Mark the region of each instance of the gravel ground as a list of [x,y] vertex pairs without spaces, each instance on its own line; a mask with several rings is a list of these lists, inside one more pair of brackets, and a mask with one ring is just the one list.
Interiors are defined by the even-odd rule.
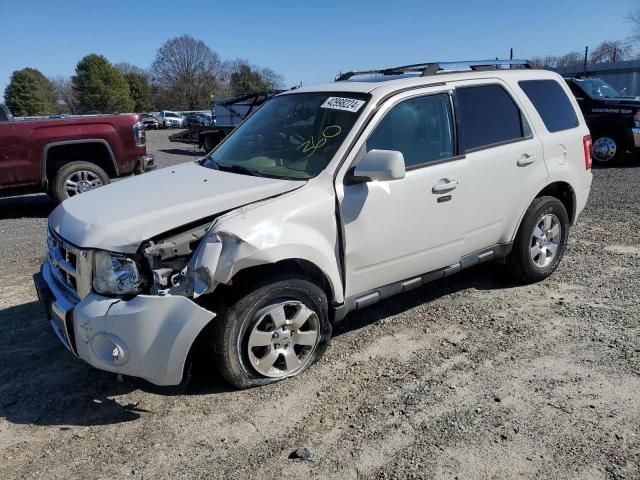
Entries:
[[[129,377],[118,383],[114,375],[92,369],[66,352],[46,324],[30,280],[43,253],[46,218],[53,206],[43,195],[0,200],[0,264],[3,282],[0,299],[0,478],[290,478],[605,479],[640,478],[640,166],[633,164],[626,167],[595,170],[591,199],[571,234],[570,245],[558,271],[550,279],[532,286],[517,286],[496,266],[481,266],[354,314],[340,324],[325,357],[301,377],[251,391],[233,391],[212,375],[196,376],[187,387],[162,389]],[[166,142],[167,132],[149,132],[149,146],[161,166],[187,161],[194,152]]]

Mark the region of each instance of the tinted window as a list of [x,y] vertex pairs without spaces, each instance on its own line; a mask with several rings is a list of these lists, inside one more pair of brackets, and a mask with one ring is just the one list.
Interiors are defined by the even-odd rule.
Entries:
[[532,80],[528,81],[520,81],[519,85],[531,101],[542,119],[546,127],[549,132],[556,132],[573,128],[579,125],[578,118],[570,101],[561,86],[555,80]]
[[486,85],[482,86],[458,88],[456,92],[458,102],[457,107],[457,112],[460,117],[461,127],[461,138],[465,152],[491,145],[512,141],[528,136],[529,130],[517,106],[507,92],[498,85]]
[[402,152],[405,160],[405,165],[409,167],[441,159],[452,157],[454,153],[452,118],[449,98],[446,94],[423,97],[407,100],[393,107],[386,115],[378,125],[367,141],[367,151],[375,149],[394,150]]

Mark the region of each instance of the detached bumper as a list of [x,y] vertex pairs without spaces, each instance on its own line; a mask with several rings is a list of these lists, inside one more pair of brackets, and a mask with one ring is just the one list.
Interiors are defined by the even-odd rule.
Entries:
[[90,294],[75,304],[57,284],[49,265],[45,261],[40,272],[34,276],[37,291],[54,331],[63,344],[77,356],[98,369],[143,378],[157,385],[175,385],[181,382],[188,353],[196,338],[205,326],[214,318],[215,314],[199,306],[186,297],[139,295],[128,301]]

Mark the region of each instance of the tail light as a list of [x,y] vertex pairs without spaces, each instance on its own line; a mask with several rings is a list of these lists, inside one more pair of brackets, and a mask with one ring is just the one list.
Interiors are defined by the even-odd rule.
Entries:
[[136,147],[140,147],[146,145],[146,133],[142,122],[138,122],[133,125],[133,133],[135,145]]
[[592,139],[590,135],[583,136],[584,159],[585,159],[585,169],[590,170],[592,166]]

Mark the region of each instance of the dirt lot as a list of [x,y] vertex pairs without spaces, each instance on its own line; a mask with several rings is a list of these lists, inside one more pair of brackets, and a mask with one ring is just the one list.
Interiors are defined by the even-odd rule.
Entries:
[[[3,281],[0,303],[0,478],[237,478],[268,479],[295,478],[456,478],[625,479],[640,478],[640,165],[596,170],[590,203],[571,234],[570,246],[559,270],[549,280],[532,286],[517,286],[495,266],[476,268],[350,316],[341,324],[323,360],[302,376],[266,388],[233,392],[220,380],[197,375],[187,388],[160,389],[129,377],[119,384],[114,375],[97,371],[72,357],[57,341],[37,304],[30,278],[43,254],[46,218],[53,206],[43,195],[0,200],[0,267]],[[149,132],[150,149],[163,165],[189,160],[191,152],[166,142],[166,132]],[[309,447],[316,453],[312,461],[288,458],[297,447]]]

